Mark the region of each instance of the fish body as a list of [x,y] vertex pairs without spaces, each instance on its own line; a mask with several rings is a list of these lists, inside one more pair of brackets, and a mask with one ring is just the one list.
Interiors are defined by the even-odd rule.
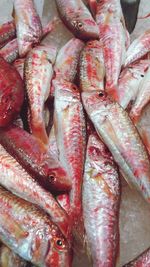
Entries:
[[25,168],[27,172],[33,176],[35,180],[37,180],[39,184],[50,191],[57,192],[65,192],[71,190],[71,182],[66,172],[62,167],[59,161],[51,155],[43,145],[42,143],[38,141],[35,137],[24,130],[18,127],[12,126],[0,132],[0,142],[11,155]]
[[126,49],[126,30],[124,26],[124,22],[120,1],[116,0],[110,0],[112,1],[105,0],[98,2],[97,6],[96,21],[99,27],[100,41],[102,42],[103,46],[104,59],[105,63],[106,73],[106,90],[111,93],[110,94],[114,93],[115,94],[113,91],[117,85],[120,72],[125,59]]
[[14,39],[12,40],[6,44],[3,48],[0,49],[0,56],[4,58],[8,63],[11,63],[16,60],[19,56],[18,46],[17,39]]
[[96,40],[92,41],[89,41],[85,46],[81,54],[80,61],[80,87],[82,91],[86,91],[99,90],[99,91],[104,90],[104,84],[105,70],[103,52],[103,47],[101,42]]
[[145,76],[140,84],[138,93],[135,101],[130,112],[130,116],[134,123],[137,123],[145,106],[149,103],[150,99],[150,66]]
[[16,29],[14,21],[10,21],[5,23],[1,25],[0,26],[0,47],[4,46],[5,44],[14,38],[15,38],[16,34]]
[[150,61],[142,60],[136,63],[131,65],[131,66],[124,69],[122,71],[119,78],[117,91],[116,98],[115,100],[125,109],[133,103],[137,96],[139,88],[140,85],[141,87],[141,83],[145,76],[149,66],[150,62]]
[[99,34],[98,27],[91,14],[88,9],[82,1],[83,0],[56,0],[56,4],[61,18],[65,24],[76,37],[80,39],[87,40],[93,39],[97,39],[99,38]]
[[148,53],[150,49],[150,30],[148,30],[145,32],[140,36],[132,42],[127,51],[126,55],[126,59],[124,65],[125,68],[134,62],[138,60]]
[[132,261],[124,265],[123,267],[149,267],[150,265],[150,248],[149,248],[145,251],[135,259]]
[[33,44],[37,44],[39,43],[42,36],[42,27],[41,22],[39,16],[36,11],[33,0],[25,0],[27,1],[21,0],[15,0],[14,2],[15,20],[17,33],[17,37],[20,57],[24,57],[31,48],[32,48]]
[[118,253],[119,243],[119,213],[120,191],[120,186],[117,168],[110,153],[107,148],[102,142],[97,135],[94,133],[89,136],[87,147],[86,158],[83,182],[83,208],[84,222],[88,245],[90,248],[93,263],[93,267],[99,267],[97,266],[105,267],[105,266],[109,267],[116,266],[116,262]]
[[62,209],[52,195],[47,191],[42,188],[22,167],[0,144],[0,169],[1,173],[0,180],[0,184],[13,193],[21,198],[22,198],[28,201],[37,205],[48,213],[53,221],[58,224],[61,231],[67,235],[68,227],[68,217],[64,210]]
[[24,67],[25,59],[20,58],[20,59],[15,60],[13,64],[19,73],[23,81],[24,77]]
[[3,244],[2,246],[1,244],[0,251],[0,266],[3,267],[31,267],[31,264],[27,262],[21,258],[15,253],[6,246]]
[[22,80],[16,69],[5,61],[1,56],[0,58],[0,127],[4,127],[11,123],[17,116],[19,113],[21,109],[23,103],[24,97],[24,85]]
[[74,84],[64,81],[56,81],[55,84],[55,92],[54,115],[54,124],[59,154],[59,158],[62,164],[67,171],[71,179],[72,183],[72,188],[70,192],[70,215],[72,215],[74,219],[74,223],[80,219],[82,207],[81,202],[81,191],[83,171],[84,164],[85,148],[86,139],[85,132],[85,121],[82,104],[80,98],[80,94],[77,88]]
[[51,81],[53,74],[53,65],[55,60],[56,54],[56,49],[52,46],[40,46],[31,50],[28,55],[25,62],[25,70],[26,88],[29,104],[29,120],[30,132],[36,137],[40,139],[43,143],[48,144],[48,136],[46,130],[46,126],[44,122],[44,105],[49,95],[49,90]]
[[91,93],[83,92],[82,95],[82,100],[86,111],[94,125],[97,132],[109,149],[113,156],[115,161],[119,165],[121,172],[130,185],[138,190],[148,203],[150,201],[150,163],[146,148],[143,144],[138,132],[129,117],[127,113],[118,103],[114,102],[108,97],[106,93],[102,92],[100,94],[96,92]]
[[59,229],[44,212],[32,204],[26,201],[15,196],[1,187],[0,188],[0,238],[2,242],[24,259],[31,262],[37,266],[42,267],[65,267],[70,266],[69,261],[69,247],[67,241],[62,234]]

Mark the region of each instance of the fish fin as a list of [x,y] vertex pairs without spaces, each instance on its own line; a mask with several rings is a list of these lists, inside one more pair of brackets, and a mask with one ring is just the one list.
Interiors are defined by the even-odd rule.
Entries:
[[150,17],[150,13],[146,14],[148,15],[143,16],[139,16],[138,19],[145,19],[149,17]]

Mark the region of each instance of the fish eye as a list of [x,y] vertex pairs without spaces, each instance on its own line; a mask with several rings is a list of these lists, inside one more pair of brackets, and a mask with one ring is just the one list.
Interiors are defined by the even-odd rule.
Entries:
[[64,249],[65,248],[65,244],[64,240],[63,240],[60,238],[56,238],[55,240],[55,244],[56,248],[60,249]]
[[49,179],[53,181],[55,179],[55,175],[56,174],[52,173],[49,175]]
[[141,77],[144,77],[143,73],[142,75],[141,73]]
[[78,22],[78,28],[80,28],[80,30],[83,26],[84,25],[80,22]]
[[104,92],[101,91],[99,94],[100,97],[103,97],[104,96]]
[[72,85],[72,89],[75,91],[78,91],[77,87],[74,85]]

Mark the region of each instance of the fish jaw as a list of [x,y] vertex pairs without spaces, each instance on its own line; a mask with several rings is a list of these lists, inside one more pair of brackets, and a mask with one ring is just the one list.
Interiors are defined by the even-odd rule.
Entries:
[[40,19],[37,13],[36,12],[33,1],[29,0],[25,2],[21,0],[15,0],[14,3],[15,17],[17,32],[19,50],[19,54],[21,57],[25,56],[30,49],[31,49],[33,44],[38,44],[42,36],[42,27]]
[[88,91],[97,90],[99,91],[104,90],[104,84],[105,70],[103,52],[102,42],[95,40],[93,41],[89,41],[84,48],[81,53],[80,60],[80,86],[82,91]]
[[16,118],[20,111],[23,103],[24,97],[24,85],[22,80],[20,76],[14,67],[7,63],[4,59],[0,57],[0,66],[1,64],[0,73],[0,126],[3,127],[8,125],[9,124]]
[[92,95],[92,93],[82,93],[82,98],[84,106],[90,118],[94,124],[96,130],[99,135],[106,144],[113,156],[115,161],[119,165],[121,172],[125,178],[136,190],[140,192],[144,199],[148,202],[150,201],[150,165],[148,156],[145,148],[135,127],[132,123],[129,117],[125,111],[116,103],[111,100],[103,92],[103,96],[96,93]]
[[77,38],[84,40],[99,39],[99,30],[97,25],[89,11],[82,1],[80,0],[77,2],[74,0],[68,0],[70,1],[62,0],[57,0],[56,2],[59,13],[62,19],[66,25],[74,34]]
[[89,137],[87,147],[85,167],[83,182],[83,210],[85,227],[87,238],[90,248],[92,255],[93,262],[93,266],[115,266],[116,261],[117,259],[119,243],[119,214],[120,192],[120,184],[117,169],[114,163],[111,155],[104,144],[100,140],[96,133],[92,133]]

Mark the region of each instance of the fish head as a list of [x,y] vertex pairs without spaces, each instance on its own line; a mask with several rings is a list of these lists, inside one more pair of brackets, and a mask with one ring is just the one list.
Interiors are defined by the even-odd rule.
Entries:
[[98,26],[92,17],[91,15],[90,18],[88,13],[88,15],[84,12],[79,14],[74,14],[74,15],[71,19],[71,21],[72,29],[75,35],[80,39],[84,40],[99,39],[99,30]]
[[59,80],[55,81],[54,80],[53,84],[55,88],[55,97],[57,98],[61,101],[63,101],[67,103],[67,102],[71,102],[72,103],[80,100],[80,94],[79,90],[76,85],[67,81],[63,80],[57,81]]

